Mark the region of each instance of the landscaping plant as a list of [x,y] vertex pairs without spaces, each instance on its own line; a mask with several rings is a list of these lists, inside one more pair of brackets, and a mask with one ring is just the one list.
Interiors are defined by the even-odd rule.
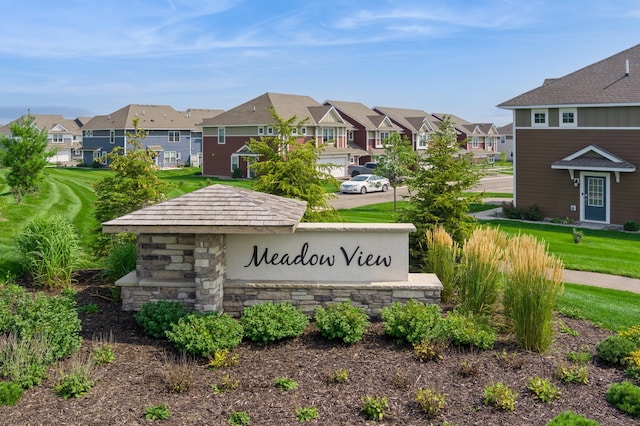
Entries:
[[0,382],[0,406],[11,406],[16,405],[22,396],[24,392],[22,386],[16,383],[12,382]]
[[286,377],[279,377],[274,380],[274,384],[276,388],[286,391],[294,390],[298,388],[300,384],[296,381],[290,378]]
[[48,340],[41,336],[36,336],[23,338],[19,338],[14,332],[0,335],[0,377],[6,378],[25,389],[28,389],[40,383],[45,377],[49,364],[48,360],[52,359],[51,348]]
[[596,345],[596,351],[598,358],[611,364],[625,365],[631,353],[639,348],[636,343],[629,339],[620,335],[613,335],[606,338]]
[[438,325],[441,320],[440,306],[437,304],[427,304],[411,299],[405,303],[396,302],[389,306],[382,308],[381,315],[383,322],[385,334],[394,337],[400,341],[416,344],[434,336]]
[[252,341],[265,344],[287,338],[300,336],[304,331],[309,323],[309,317],[291,304],[287,302],[275,304],[267,302],[259,305],[255,305],[244,310],[241,319],[244,329],[244,336]]
[[338,303],[332,303],[327,308],[319,307],[315,308],[315,322],[316,326],[320,331],[323,337],[330,339],[338,339],[348,344],[354,343],[362,339],[363,335],[369,327],[370,323],[364,308],[356,307],[351,305],[350,301]]
[[599,426],[599,423],[597,421],[589,419],[582,415],[576,413],[570,410],[568,410],[559,414],[552,419],[546,423],[546,426]]
[[427,251],[425,260],[427,271],[435,273],[442,285],[441,298],[442,303],[448,303],[453,301],[456,294],[456,266],[459,249],[458,244],[454,242],[451,237],[442,226],[437,226],[426,231],[426,237]]
[[587,366],[583,365],[569,364],[570,365],[564,364],[558,366],[555,374],[558,379],[566,383],[589,384],[589,374]]
[[132,271],[136,269],[137,258],[136,245],[134,242],[123,241],[114,245],[104,260],[103,276],[108,279],[114,282]]
[[313,407],[298,407],[296,410],[296,419],[300,422],[304,422],[313,420],[319,417],[317,408]]
[[440,322],[437,339],[445,340],[450,342],[455,345],[471,345],[481,349],[489,349],[493,347],[497,339],[498,335],[497,331],[490,325],[484,317],[478,317],[471,314],[458,311],[452,311]]
[[53,388],[57,396],[66,399],[83,395],[88,393],[95,384],[95,382],[92,378],[92,362],[91,358],[83,358],[77,357],[72,360],[69,370],[61,369],[59,377]]
[[606,393],[606,397],[607,401],[620,410],[636,418],[640,418],[640,387],[634,385],[629,381],[622,381],[624,382],[611,384]]
[[245,412],[241,412],[233,412],[229,415],[228,422],[230,425],[235,426],[249,425],[251,422],[250,416]]
[[538,377],[532,377],[528,382],[527,389],[532,392],[534,398],[538,399],[543,402],[548,403],[555,399],[560,399],[560,392],[557,387],[547,379],[545,379]]
[[235,347],[241,343],[243,335],[243,328],[240,322],[231,317],[227,314],[214,312],[203,314],[193,312],[179,319],[177,323],[171,325],[171,330],[166,331],[167,338],[174,344],[179,351],[184,352],[204,358],[208,358],[215,354],[215,351],[221,349],[230,349]]
[[188,314],[183,304],[177,301],[169,301],[161,300],[161,301],[145,303],[135,316],[136,323],[141,327],[145,334],[157,338],[166,338],[166,331],[170,330],[172,325],[178,322],[178,320]]
[[510,239],[506,250],[507,270],[505,276],[505,284],[503,300],[505,312],[511,323],[518,343],[525,349],[543,353],[551,344],[553,340],[553,311],[557,300],[563,289],[563,269],[562,262],[557,258],[548,254],[545,245],[529,235],[520,235]]
[[239,355],[235,354],[231,356],[229,349],[218,349],[214,351],[214,352],[207,365],[208,368],[213,369],[232,367],[239,364]]
[[149,406],[145,408],[145,418],[148,420],[163,420],[171,418],[171,412],[170,412],[166,403],[155,406]]
[[501,382],[497,382],[484,388],[483,391],[484,403],[506,411],[515,411],[518,393],[514,391],[508,386]]
[[380,421],[387,415],[386,411],[389,407],[387,397],[374,397],[367,395],[362,397],[362,410],[366,418],[370,420]]
[[445,394],[437,392],[431,389],[425,388],[419,388],[416,395],[415,400],[420,406],[423,410],[428,416],[436,416],[444,409],[445,405]]
[[489,316],[494,313],[501,289],[501,276],[500,267],[503,256],[503,250],[506,243],[506,234],[495,228],[478,228],[471,235],[462,248],[460,265],[458,267],[458,295],[459,307],[462,311],[478,315],[485,315]]

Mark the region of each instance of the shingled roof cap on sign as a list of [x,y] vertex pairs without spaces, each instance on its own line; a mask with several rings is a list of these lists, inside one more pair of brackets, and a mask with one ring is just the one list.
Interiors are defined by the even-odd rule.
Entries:
[[138,234],[143,233],[248,233],[252,234],[269,233],[290,233],[294,232],[306,209],[306,202],[258,192],[246,189],[217,184],[138,210],[102,224],[103,232],[110,233],[129,232]]

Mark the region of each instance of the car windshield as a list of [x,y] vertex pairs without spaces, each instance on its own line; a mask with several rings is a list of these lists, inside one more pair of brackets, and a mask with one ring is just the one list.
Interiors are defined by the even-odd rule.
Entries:
[[350,180],[355,181],[366,181],[369,176],[367,175],[357,175]]

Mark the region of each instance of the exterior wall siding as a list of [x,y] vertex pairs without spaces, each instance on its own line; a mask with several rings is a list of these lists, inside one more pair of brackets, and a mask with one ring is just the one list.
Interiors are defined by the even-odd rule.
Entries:
[[[577,108],[577,113],[578,127],[600,128],[619,127],[631,127],[636,128],[640,127],[640,107],[633,106],[631,107],[583,107]],[[517,109],[515,115],[515,124],[517,128],[531,127],[531,109]],[[548,119],[549,127],[559,127],[559,108],[548,108]]]
[[212,176],[231,177],[232,173],[231,168],[231,155],[240,149],[249,141],[249,137],[245,136],[225,136],[225,144],[218,144],[217,132],[215,136],[203,136],[203,175],[208,176]]
[[[516,129],[516,165],[515,190],[516,202],[519,207],[538,205],[547,217],[571,218],[575,220],[580,220],[580,187],[574,187],[567,170],[552,170],[551,164],[582,149],[588,145],[595,144],[633,164],[640,168],[640,152],[637,145],[640,140],[640,130],[590,130],[568,129]],[[610,223],[621,224],[628,220],[640,221],[640,172],[620,173],[620,183],[616,183],[614,174],[610,172]],[[570,210],[571,204],[576,206],[575,213]],[[580,177],[580,172],[576,171],[575,177]]]

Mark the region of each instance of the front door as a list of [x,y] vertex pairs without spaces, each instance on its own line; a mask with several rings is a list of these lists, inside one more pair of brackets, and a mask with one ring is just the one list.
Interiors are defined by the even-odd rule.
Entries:
[[589,221],[593,221],[606,222],[606,207],[607,203],[606,182],[606,178],[601,176],[595,176],[587,175],[584,177],[585,181],[585,190],[583,194],[584,198],[584,220]]

